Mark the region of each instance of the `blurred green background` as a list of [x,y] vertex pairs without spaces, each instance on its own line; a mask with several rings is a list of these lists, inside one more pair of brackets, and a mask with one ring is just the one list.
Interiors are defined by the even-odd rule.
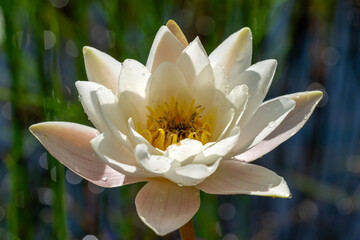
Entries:
[[[317,89],[324,91],[324,98],[309,121],[300,132],[278,148],[255,162],[271,169],[286,179],[293,195],[293,199],[276,199],[241,195],[231,196],[201,195],[201,207],[195,217],[196,230],[199,239],[222,239],[226,240],[251,239],[360,239],[360,233],[360,94],[360,0],[301,0],[173,1],[107,0],[100,1],[60,0],[0,0],[0,239],[159,239],[156,235],[140,221],[135,211],[134,198],[142,183],[113,189],[104,189],[89,183],[65,168],[49,155],[27,129],[31,124],[43,121],[56,120],[68,121],[91,125],[80,104],[74,84],[78,80],[86,80],[82,51],[84,45],[96,47],[121,61],[131,57],[145,64],[153,39],[158,29],[170,19],[176,20],[190,41],[198,35],[209,53],[229,35],[245,26],[251,27],[253,34],[254,48],[253,63],[272,57],[278,60],[278,68],[268,98],[288,93]],[[178,239],[178,232],[167,235],[164,239]]]

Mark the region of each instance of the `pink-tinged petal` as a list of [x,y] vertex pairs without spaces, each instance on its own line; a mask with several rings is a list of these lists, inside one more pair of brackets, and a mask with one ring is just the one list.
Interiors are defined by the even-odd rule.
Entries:
[[110,89],[115,93],[117,92],[118,84],[118,80],[121,68],[121,63],[116,60],[107,54],[96,49],[91,47],[84,47],[83,52],[87,76],[89,81],[95,82],[105,86]]
[[253,117],[243,129],[241,132],[239,140],[232,152],[236,154],[243,152],[247,149],[252,147],[258,143],[266,137],[277,128],[289,113],[294,109],[295,105],[295,101],[289,98],[282,98],[280,99],[273,99],[261,105],[253,116]]
[[97,101],[96,91],[100,89],[105,89],[105,87],[104,86],[94,82],[84,81],[77,81],[75,84],[79,94],[79,98],[84,109],[90,120],[99,131],[102,132],[109,131],[109,129],[102,116],[100,111],[99,104],[98,99]]
[[127,176],[116,171],[97,158],[89,143],[91,139],[95,138],[99,133],[96,129],[75,123],[61,122],[45,122],[30,126],[30,130],[42,144],[54,157],[71,170],[94,184],[105,187],[114,187],[142,181],[144,179]]
[[287,198],[291,196],[289,189],[284,179],[268,169],[260,166],[241,162],[234,160],[222,160],[216,172],[209,177],[204,181],[195,187],[207,193],[212,194],[242,194],[277,197]]
[[159,235],[163,236],[182,227],[186,223],[193,217],[199,208],[200,204],[200,195],[198,190],[192,187],[180,187],[173,183],[166,181],[150,181],[138,193],[135,200],[136,207],[138,214],[142,221]]
[[311,115],[316,106],[323,96],[322,92],[318,91],[308,92],[296,93],[280,97],[279,99],[284,98],[289,98],[293,99],[296,103],[295,109],[291,111],[279,126],[268,136],[263,140],[253,147],[241,154],[234,158],[242,161],[250,162],[257,159],[261,157],[265,154],[271,151],[283,142],[292,136],[298,131],[299,131]]
[[150,51],[146,65],[150,72],[154,73],[157,68],[160,64],[164,62],[168,62],[175,63],[177,59],[180,55],[184,48],[182,44],[171,32],[166,26],[162,26],[156,35]]
[[236,86],[244,84],[248,86],[248,101],[246,105],[246,108],[241,119],[240,120],[239,125],[242,129],[245,125],[251,118],[256,111],[259,106],[263,101],[267,93],[272,81],[276,68],[277,64],[276,60],[269,59],[259,62],[255,64],[250,67],[244,72],[235,78],[231,80],[230,87],[228,88],[232,89]]
[[225,67],[225,71],[231,79],[244,71],[251,65],[252,51],[252,36],[250,28],[244,28],[231,35],[225,40],[210,54],[209,58],[211,62],[217,63]]
[[140,178],[151,177],[152,175],[144,171],[141,167],[136,161],[132,152],[130,152],[123,146],[121,144],[111,133],[105,132],[90,141],[90,145],[100,160],[104,161],[103,162],[119,172],[127,176],[139,177]]
[[147,85],[147,82],[151,74],[146,67],[136,60],[128,59],[123,62],[122,68],[120,73],[119,82],[118,92],[120,93],[125,92],[130,92],[137,95],[142,98],[145,99],[145,89]]

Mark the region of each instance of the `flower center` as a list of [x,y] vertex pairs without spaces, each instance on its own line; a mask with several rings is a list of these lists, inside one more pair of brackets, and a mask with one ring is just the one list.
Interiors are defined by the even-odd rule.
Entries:
[[155,147],[164,151],[169,145],[177,143],[186,138],[199,140],[203,145],[210,141],[212,126],[211,113],[204,116],[201,115],[205,108],[200,105],[195,106],[195,100],[192,100],[190,104],[183,102],[176,101],[173,96],[170,101],[159,104],[154,108],[147,106],[149,113],[147,120],[146,129],[141,128],[140,124],[137,125],[138,132],[150,143]]

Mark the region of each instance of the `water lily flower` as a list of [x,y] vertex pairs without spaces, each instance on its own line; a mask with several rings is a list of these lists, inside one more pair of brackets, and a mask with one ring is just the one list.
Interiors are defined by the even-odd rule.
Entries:
[[146,66],[135,60],[128,59],[121,63],[104,53],[91,47],[84,47],[83,51],[88,81],[77,81],[76,85],[82,105],[95,128],[74,123],[64,122],[44,122],[30,126],[31,131],[51,154],[68,168],[89,181],[102,187],[116,187],[143,181],[148,182],[138,193],[135,200],[137,212],[143,222],[159,235],[165,235],[181,227],[193,217],[200,205],[200,191],[211,194],[245,194],[286,198],[292,196],[284,179],[269,169],[250,163],[267,153],[292,136],[304,125],[323,95],[320,91],[302,92],[287,95],[264,101],[274,75],[277,64],[276,60],[267,60],[251,65],[252,51],[252,35],[249,28],[244,28],[231,35],[208,56],[198,37],[189,44],[180,29],[172,20],[167,25],[160,28],[151,47]]

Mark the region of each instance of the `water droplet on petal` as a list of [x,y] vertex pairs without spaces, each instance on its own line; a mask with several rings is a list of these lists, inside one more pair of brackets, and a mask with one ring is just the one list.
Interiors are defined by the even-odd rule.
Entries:
[[101,180],[103,181],[107,181],[107,177],[106,176],[102,176]]
[[269,121],[268,127],[271,128],[275,127],[275,123],[276,122],[272,121],[270,123]]

